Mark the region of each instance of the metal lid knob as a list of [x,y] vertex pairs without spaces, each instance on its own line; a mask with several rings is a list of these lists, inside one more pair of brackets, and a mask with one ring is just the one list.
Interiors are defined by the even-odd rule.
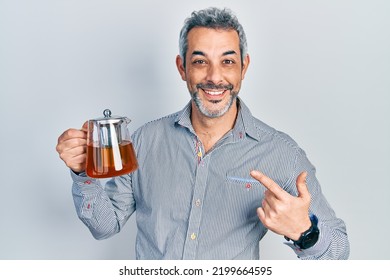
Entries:
[[110,118],[111,116],[111,111],[109,109],[105,109],[103,112],[104,117],[106,118]]

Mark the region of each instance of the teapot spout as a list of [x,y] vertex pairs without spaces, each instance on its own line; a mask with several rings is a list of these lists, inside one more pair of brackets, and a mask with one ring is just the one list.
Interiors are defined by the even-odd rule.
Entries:
[[131,121],[132,120],[127,117],[124,117],[124,120],[126,124],[129,124]]

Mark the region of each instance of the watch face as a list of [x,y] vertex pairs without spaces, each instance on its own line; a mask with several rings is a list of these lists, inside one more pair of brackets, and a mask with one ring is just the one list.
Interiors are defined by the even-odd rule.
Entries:
[[318,241],[319,235],[319,231],[316,227],[316,229],[308,233],[304,238],[301,245],[301,249],[306,249],[311,247]]

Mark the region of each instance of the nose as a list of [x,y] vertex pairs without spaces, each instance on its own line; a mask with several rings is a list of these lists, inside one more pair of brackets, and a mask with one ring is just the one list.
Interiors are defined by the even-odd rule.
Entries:
[[218,84],[222,83],[223,81],[223,77],[222,72],[219,66],[215,64],[211,63],[210,62],[207,72],[207,76],[206,78],[209,83]]

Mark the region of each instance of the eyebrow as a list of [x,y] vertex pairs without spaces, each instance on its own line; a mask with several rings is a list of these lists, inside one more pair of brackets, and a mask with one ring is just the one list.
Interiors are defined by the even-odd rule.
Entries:
[[237,54],[236,51],[232,50],[230,50],[225,52],[224,51],[223,55],[228,55]]
[[205,53],[204,52],[195,50],[195,51],[192,52],[192,56],[198,55],[205,56]]
[[[202,51],[198,51],[196,50],[192,52],[192,56],[198,55],[205,56],[206,56],[204,52]],[[228,55],[237,54],[236,51],[232,50],[230,50],[225,52],[221,55],[225,56]]]

